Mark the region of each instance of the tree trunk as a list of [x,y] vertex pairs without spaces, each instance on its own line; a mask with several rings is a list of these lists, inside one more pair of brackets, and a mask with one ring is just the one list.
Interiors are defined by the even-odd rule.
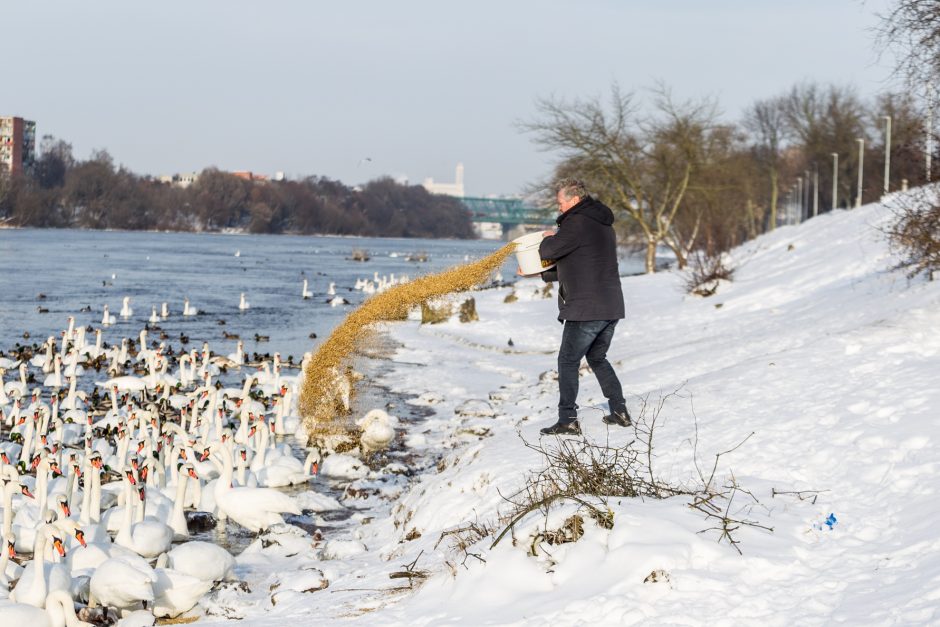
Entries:
[[646,273],[654,273],[656,270],[656,253],[657,241],[648,238],[647,243],[645,259],[645,269]]

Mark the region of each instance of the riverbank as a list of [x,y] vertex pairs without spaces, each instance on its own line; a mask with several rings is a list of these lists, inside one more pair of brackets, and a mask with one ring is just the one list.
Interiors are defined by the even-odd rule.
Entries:
[[[388,327],[402,346],[395,354],[396,366],[380,382],[435,412],[405,439],[409,447],[438,462],[400,493],[388,518],[363,524],[356,537],[367,548],[357,588],[313,594],[304,606],[334,620],[356,618],[367,624],[643,624],[669,622],[704,625],[723,620],[739,624],[926,624],[938,618],[935,574],[940,568],[940,539],[930,523],[940,512],[935,496],[940,453],[932,444],[940,435],[940,392],[933,383],[940,368],[940,287],[888,270],[894,262],[877,228],[891,215],[883,206],[873,205],[780,229],[732,253],[736,279],[707,300],[682,294],[680,275],[668,273],[623,279],[629,318],[619,325],[610,356],[626,388],[631,411],[662,404],[655,440],[657,478],[674,483],[694,481],[699,468],[711,469],[715,454],[724,451],[716,475],[721,484],[733,480],[743,489],[729,506],[730,515],[757,523],[733,532],[741,554],[682,496],[663,500],[609,499],[612,528],[586,520],[579,541],[553,545],[543,539],[577,510],[568,504],[523,518],[509,537],[491,548],[506,501],[545,460],[524,442],[539,442],[538,428],[553,422],[557,388],[550,372],[561,329],[554,319],[554,301],[540,297],[536,282],[518,282],[516,303],[503,303],[511,288],[476,293],[480,322],[420,326],[414,321]],[[616,447],[626,445],[639,434],[602,425],[603,399],[592,376],[584,374],[580,399],[585,440]],[[428,575],[415,593],[388,575],[411,568]],[[453,531],[473,524],[485,530],[457,548]]]

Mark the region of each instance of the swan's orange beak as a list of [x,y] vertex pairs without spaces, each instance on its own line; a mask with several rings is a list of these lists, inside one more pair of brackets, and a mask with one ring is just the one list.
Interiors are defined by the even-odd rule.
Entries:
[[189,461],[188,460],[187,454],[185,449],[181,449],[179,453],[180,457],[185,461]]
[[257,430],[256,426],[252,425],[249,431],[249,437],[253,437]]
[[319,463],[315,462],[312,465],[312,474],[317,476],[319,467]]
[[138,454],[139,453],[144,449],[145,445],[145,441],[142,440],[138,445],[137,450]]
[[1,453],[0,454],[0,459],[4,464],[11,465],[8,457],[5,451]]
[[124,472],[126,476],[131,485],[136,485],[137,483],[136,479],[133,474],[132,471],[128,470]]
[[270,423],[270,432],[273,434],[277,433],[276,432],[276,426],[274,422]]
[[243,449],[240,452],[241,459],[247,461],[247,454],[246,450]]
[[200,461],[204,462],[205,461],[209,458],[210,454],[210,452],[208,448],[206,448],[203,453],[200,459]]
[[66,553],[62,540],[56,537],[53,537],[53,545],[58,552],[61,557],[65,557]]
[[140,474],[140,481],[145,482],[147,478],[149,469],[150,468],[145,466],[141,471]]
[[31,469],[35,469],[37,468],[41,458],[40,457],[39,455],[35,455],[31,462]]
[[87,548],[87,544],[84,538],[84,532],[80,529],[75,529],[75,537],[82,547]]
[[194,469],[192,468],[190,468],[188,472],[189,476],[194,479],[198,480],[198,476],[196,474]]
[[61,508],[62,506],[63,513],[65,517],[69,517],[71,514],[70,508],[68,504],[69,503],[62,503]]
[[138,491],[140,500],[143,501],[145,500],[145,490],[144,486],[141,486]]
[[93,467],[99,470],[103,469],[103,462],[100,458],[96,458],[92,460],[92,463]]
[[15,547],[15,545],[13,541],[8,541],[7,546],[8,553],[9,557],[12,561],[16,556]]

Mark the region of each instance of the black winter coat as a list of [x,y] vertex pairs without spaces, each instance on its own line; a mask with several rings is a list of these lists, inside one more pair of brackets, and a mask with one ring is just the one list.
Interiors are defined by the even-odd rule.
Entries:
[[588,196],[566,212],[559,215],[556,221],[559,228],[556,235],[544,238],[539,247],[540,257],[544,260],[554,260],[557,264],[554,268],[542,273],[544,281],[559,281],[559,320],[587,321],[624,319],[625,310],[618,265],[615,233],[612,227],[614,220],[613,212],[602,203]]

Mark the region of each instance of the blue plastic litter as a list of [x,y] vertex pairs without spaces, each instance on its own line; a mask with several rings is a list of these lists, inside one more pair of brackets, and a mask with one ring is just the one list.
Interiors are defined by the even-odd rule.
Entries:
[[837,522],[837,518],[835,517],[834,513],[830,513],[824,522],[825,526],[826,525],[831,531]]

